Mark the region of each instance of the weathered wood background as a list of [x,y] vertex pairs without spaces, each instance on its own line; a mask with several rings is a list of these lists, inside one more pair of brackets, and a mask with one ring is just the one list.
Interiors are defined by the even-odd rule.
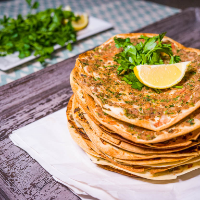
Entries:
[[[13,144],[8,137],[13,131],[35,121],[60,109],[65,108],[72,93],[69,81],[69,75],[74,66],[77,56],[71,58],[18,80],[4,86],[0,87],[0,189],[0,199],[24,200],[25,199],[39,199],[44,200],[57,199],[61,200],[65,199],[72,200],[76,200],[80,197],[75,196],[68,188],[54,180],[49,173],[44,170],[40,165],[25,152]],[[200,48],[200,9],[196,8],[192,8],[148,26],[137,31],[138,32],[160,33],[167,31],[167,36],[168,36],[187,46],[198,48]]]

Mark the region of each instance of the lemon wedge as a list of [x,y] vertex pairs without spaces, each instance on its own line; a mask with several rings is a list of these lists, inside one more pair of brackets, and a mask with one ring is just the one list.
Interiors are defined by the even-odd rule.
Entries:
[[192,62],[188,61],[190,62],[185,62],[173,64],[153,65],[141,65],[137,66],[134,68],[134,72],[136,76],[139,80],[141,82],[145,85],[152,88],[163,89],[171,87],[175,85],[181,81],[184,76],[187,69],[187,66]]
[[71,11],[71,8],[68,4],[63,10],[67,11]]
[[83,13],[79,15],[76,16],[80,16],[80,19],[77,21],[72,21],[72,25],[75,30],[76,31],[78,31],[84,29],[88,24],[88,20],[89,22],[87,13]]

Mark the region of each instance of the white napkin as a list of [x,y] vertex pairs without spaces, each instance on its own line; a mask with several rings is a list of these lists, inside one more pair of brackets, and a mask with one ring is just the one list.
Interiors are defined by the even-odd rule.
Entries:
[[83,199],[93,199],[87,195],[90,195],[95,198],[103,200],[111,200],[115,199],[126,200],[145,200],[149,199],[160,200],[195,200],[200,199],[200,170],[196,170],[187,174],[176,180],[168,181],[153,181],[131,178],[99,168],[97,165],[93,164],[83,150],[74,142],[69,133],[67,126],[67,121],[65,111],[67,110],[64,108],[35,122],[13,132],[10,137],[14,144],[22,148],[33,158],[58,181],[70,188],[75,193],[79,195]]

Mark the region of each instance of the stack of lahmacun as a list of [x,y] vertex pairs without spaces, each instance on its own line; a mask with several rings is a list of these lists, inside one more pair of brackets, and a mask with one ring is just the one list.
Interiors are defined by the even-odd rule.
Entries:
[[[175,179],[179,176],[194,170],[200,167],[200,96],[200,50],[185,47],[177,42],[168,37],[164,37],[163,42],[172,44],[174,54],[180,56],[182,62],[191,61],[183,79],[179,84],[181,88],[172,87],[164,90],[160,93],[155,92],[152,88],[144,87],[140,90],[134,89],[119,76],[117,70],[117,64],[112,58],[123,49],[115,47],[114,37],[112,37],[102,45],[90,51],[83,53],[77,58],[75,66],[71,74],[70,81],[72,89],[74,93],[69,102],[67,108],[68,127],[71,135],[74,140],[88,155],[92,161],[100,167],[114,172],[129,176],[155,180],[166,180]],[[135,44],[141,42],[140,36],[154,37],[157,34],[135,33],[129,34],[121,34],[114,36],[120,38],[129,38]],[[170,63],[167,59],[165,63]]]

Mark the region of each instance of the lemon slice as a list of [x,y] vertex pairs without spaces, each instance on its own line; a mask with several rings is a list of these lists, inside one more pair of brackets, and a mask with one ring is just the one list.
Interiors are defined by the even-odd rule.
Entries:
[[80,18],[78,21],[72,21],[72,26],[74,27],[75,31],[78,31],[84,29],[88,24],[88,17],[87,13],[82,13],[81,15],[77,15],[81,17]]
[[62,9],[66,11],[71,11],[71,7],[68,5],[64,7],[66,8]]
[[163,89],[171,87],[175,85],[181,81],[185,74],[187,67],[191,62],[189,61],[190,62],[185,62],[173,64],[153,65],[141,65],[137,66],[134,68],[134,72],[136,76],[139,80],[141,82],[145,85],[152,88]]

